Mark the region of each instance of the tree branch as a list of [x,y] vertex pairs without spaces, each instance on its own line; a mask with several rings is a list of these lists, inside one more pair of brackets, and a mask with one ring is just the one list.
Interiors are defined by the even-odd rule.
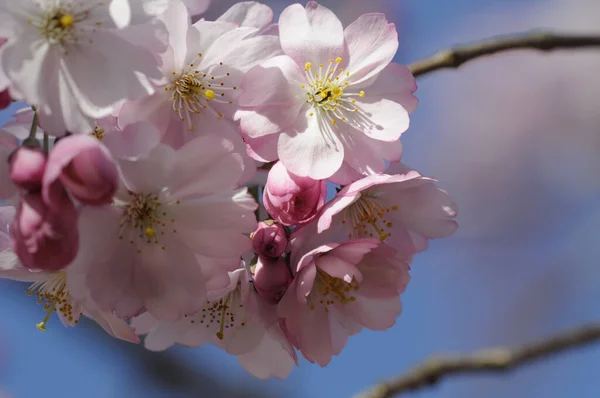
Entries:
[[467,62],[477,58],[505,51],[521,49],[531,49],[543,51],[549,51],[559,49],[566,49],[596,47],[600,47],[600,35],[563,35],[544,32],[533,32],[485,40],[471,45],[459,46],[454,48],[441,51],[428,58],[410,64],[409,67],[415,77],[419,76],[442,69],[453,68],[457,68]]
[[431,358],[404,375],[390,381],[378,385],[356,396],[356,398],[390,398],[399,394],[420,389],[438,383],[442,378],[460,374],[495,372],[500,372],[512,370],[526,364],[550,357],[565,351],[581,347],[600,340],[600,324],[581,326],[577,328],[537,342],[514,349],[486,349],[463,357]]

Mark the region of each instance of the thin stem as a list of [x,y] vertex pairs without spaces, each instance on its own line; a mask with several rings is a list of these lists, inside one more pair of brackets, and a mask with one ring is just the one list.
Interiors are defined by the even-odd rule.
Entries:
[[406,392],[418,390],[438,383],[442,378],[462,374],[488,373],[509,371],[530,363],[551,357],[563,352],[580,348],[600,340],[600,324],[593,324],[580,326],[573,329],[530,344],[512,349],[502,348],[481,350],[470,355],[442,358],[431,358],[407,373],[389,381],[379,384],[356,396],[356,398],[390,398]]
[[43,138],[43,148],[46,153],[50,152],[49,151],[49,137],[47,133],[44,133]]
[[440,51],[432,56],[415,62],[408,66],[415,77],[421,76],[438,70],[450,68],[457,68],[465,63],[478,58],[501,52],[520,49],[531,49],[543,51],[549,51],[559,49],[570,49],[579,48],[600,47],[600,35],[565,35],[546,32],[530,32],[521,34],[484,40],[470,45],[466,45]]

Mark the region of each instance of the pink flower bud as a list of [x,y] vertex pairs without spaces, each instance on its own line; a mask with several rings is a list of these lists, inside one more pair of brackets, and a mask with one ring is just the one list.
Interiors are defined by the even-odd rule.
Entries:
[[56,197],[60,197],[63,185],[75,198],[84,204],[99,206],[110,203],[118,187],[119,176],[116,164],[109,152],[98,140],[91,136],[85,135],[72,135],[60,140],[49,154],[48,162],[44,178],[43,191],[44,199],[53,209]]
[[260,222],[257,229],[252,236],[252,241],[254,252],[261,256],[271,259],[276,259],[284,253],[288,243],[286,232],[282,225],[274,222]]
[[31,148],[24,146],[17,149],[9,158],[10,168],[10,178],[14,184],[28,191],[37,190],[41,189],[43,177],[47,161],[47,157],[43,149],[39,148]]
[[28,268],[49,271],[56,271],[64,268],[75,258],[78,248],[77,212],[72,202],[63,189],[62,196],[57,204],[58,211],[51,210],[43,201],[41,193],[27,193],[22,197],[15,217],[10,228],[10,232],[13,248],[23,265]]
[[314,218],[325,202],[327,192],[326,181],[319,181],[311,179],[307,177],[299,177],[294,175],[287,171],[281,162],[277,162],[272,168],[269,173],[263,196],[263,200],[265,207],[271,216],[284,225],[296,225],[305,223]]
[[277,304],[286,291],[288,287],[291,283],[293,278],[284,258],[273,261],[260,256],[256,265],[253,278],[255,287],[258,292],[265,301],[271,304]]

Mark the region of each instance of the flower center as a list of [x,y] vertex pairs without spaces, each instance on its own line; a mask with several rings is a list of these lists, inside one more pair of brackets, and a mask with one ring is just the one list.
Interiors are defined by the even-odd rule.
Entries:
[[391,236],[390,230],[393,226],[392,222],[386,219],[386,215],[393,211],[397,211],[399,207],[396,205],[389,207],[384,206],[375,198],[363,194],[359,199],[347,208],[341,224],[349,224],[350,231],[348,237],[351,238],[371,238],[378,236],[382,241]]
[[216,335],[219,340],[223,340],[225,336],[226,331],[238,327],[242,327],[246,325],[246,318],[238,312],[243,309],[243,305],[241,299],[240,287],[238,283],[237,288],[219,300],[211,302],[207,301],[202,310],[193,316],[184,316],[194,325],[202,325],[209,329],[214,329]]
[[29,296],[37,295],[38,299],[37,303],[42,305],[47,312],[42,322],[35,325],[41,331],[46,331],[46,325],[50,317],[53,313],[58,311],[63,319],[73,326],[77,324],[82,313],[81,306],[73,302],[66,286],[66,274],[62,271],[57,271],[50,278],[44,281],[39,281],[32,284],[26,291]]
[[[227,84],[231,74],[228,72],[222,75],[215,76],[204,73],[199,69],[198,65],[201,60],[202,54],[198,53],[196,58],[179,73],[173,72],[171,81],[169,85],[165,87],[165,91],[171,94],[171,99],[173,103],[173,108],[182,121],[187,121],[189,131],[195,131],[195,126],[193,122],[193,115],[197,115],[203,112],[208,112],[214,114],[218,119],[222,119],[224,115],[213,107],[212,103],[229,104],[234,104],[230,95],[231,91],[237,90],[236,86],[231,87]],[[220,65],[224,65],[221,61]]]
[[332,276],[318,269],[313,289],[309,297],[310,299],[310,309],[315,310],[316,306],[321,305],[325,310],[325,312],[330,312],[328,307],[337,303],[343,305],[355,301],[355,297],[353,296],[353,292],[359,290],[359,284],[354,278],[350,284],[341,279]]
[[[121,222],[121,234],[118,239],[124,239],[122,232],[127,226],[139,232],[139,238],[145,240],[148,244],[152,243],[159,244],[159,237],[164,235],[169,231],[169,227],[166,221],[165,221],[167,214],[162,208],[163,206],[160,201],[159,196],[155,194],[141,194],[129,192],[131,198],[128,203],[116,205],[123,208],[123,214]],[[130,244],[136,244],[135,240],[131,239]],[[169,222],[174,223],[175,219],[170,219]],[[174,229],[170,230],[174,233],[178,232]],[[176,201],[175,204],[180,204],[180,201]],[[165,250],[167,246],[160,247]],[[138,248],[138,254],[142,250]]]
[[104,137],[105,133],[105,129],[97,125],[94,127],[94,131],[92,132],[92,136],[94,136],[97,140],[102,141]]
[[[357,112],[358,108],[354,105],[356,101],[352,97],[358,96],[362,98],[365,94],[363,90],[358,93],[347,93],[345,90],[349,84],[348,78],[350,73],[344,71],[344,68],[338,68],[344,59],[339,57],[335,59],[331,59],[326,69],[324,71],[324,64],[320,64],[318,73],[313,74],[313,65],[310,61],[305,64],[305,71],[308,82],[308,87],[303,83],[301,87],[307,90],[307,102],[313,106],[314,110],[321,113],[334,125],[340,120],[346,122],[347,118],[346,112]],[[315,115],[311,111],[310,116]]]

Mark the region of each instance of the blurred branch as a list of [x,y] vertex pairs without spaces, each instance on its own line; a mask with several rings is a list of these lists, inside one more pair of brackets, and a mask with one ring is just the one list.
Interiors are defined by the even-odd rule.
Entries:
[[467,62],[477,58],[490,55],[501,52],[520,49],[531,49],[545,51],[564,49],[595,47],[600,47],[600,35],[562,35],[545,32],[533,32],[505,37],[490,39],[469,45],[461,46],[441,51],[428,58],[410,64],[409,67],[415,77],[423,75],[437,70],[451,68],[457,68]]
[[356,398],[390,398],[399,394],[420,389],[438,383],[442,378],[462,374],[508,371],[538,360],[544,359],[565,351],[581,347],[600,340],[600,324],[580,326],[572,330],[514,349],[508,349],[500,348],[483,350],[470,355],[444,358],[431,358],[407,373],[397,378],[378,385],[356,396]]

